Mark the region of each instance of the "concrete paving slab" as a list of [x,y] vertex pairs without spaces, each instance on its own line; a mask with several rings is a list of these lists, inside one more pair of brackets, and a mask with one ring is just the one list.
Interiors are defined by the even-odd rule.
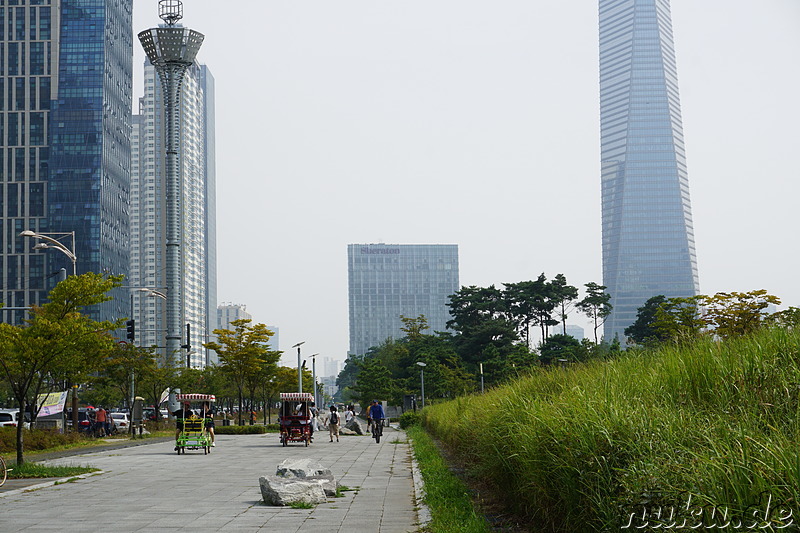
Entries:
[[[257,435],[219,435],[210,455],[189,451],[184,455],[175,454],[171,440],[121,449],[106,450],[47,460],[51,464],[87,464],[101,469],[104,473],[66,484],[44,486],[30,492],[15,490],[0,493],[0,532],[77,531],[84,533],[110,530],[107,521],[99,520],[91,509],[112,509],[116,518],[112,530],[122,532],[254,531],[263,528],[284,532],[341,532],[410,533],[418,529],[410,447],[404,433],[388,427],[380,444],[366,436],[342,436],[339,442],[330,443],[323,433],[308,447],[297,444],[281,447],[277,434]],[[337,481],[350,489],[311,510],[267,506],[262,503],[258,480],[260,476],[274,474],[278,464],[286,458],[313,458],[330,468]]]

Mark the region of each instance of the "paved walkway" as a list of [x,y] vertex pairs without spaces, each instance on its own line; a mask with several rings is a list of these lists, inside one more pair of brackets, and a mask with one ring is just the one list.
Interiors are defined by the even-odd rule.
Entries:
[[[194,450],[179,456],[173,450],[173,442],[166,442],[91,453],[47,461],[51,464],[95,466],[104,473],[69,483],[48,486],[34,490],[18,489],[0,494],[0,532],[35,531],[91,532],[96,531],[143,532],[180,532],[255,531],[263,528],[281,532],[345,532],[406,533],[418,530],[410,449],[405,433],[387,428],[379,445],[367,436],[342,436],[339,442],[329,443],[327,432],[320,432],[309,448],[298,444],[280,447],[277,434],[257,435],[220,435],[210,456]],[[340,484],[353,489],[312,509],[296,509],[263,505],[257,478],[272,473],[283,459],[312,457],[329,468]]]

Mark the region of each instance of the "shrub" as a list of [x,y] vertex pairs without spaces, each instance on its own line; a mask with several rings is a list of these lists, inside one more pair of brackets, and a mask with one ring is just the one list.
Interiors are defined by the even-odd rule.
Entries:
[[399,416],[399,425],[401,429],[406,429],[412,426],[418,425],[420,421],[420,416],[417,412],[413,411],[408,411]]
[[[65,446],[75,445],[89,440],[85,435],[73,433],[61,433],[54,429],[36,429],[32,430],[23,430],[24,451],[28,452],[37,451]],[[16,433],[17,429],[13,427],[4,427],[0,429],[0,453],[5,454],[16,451]]]

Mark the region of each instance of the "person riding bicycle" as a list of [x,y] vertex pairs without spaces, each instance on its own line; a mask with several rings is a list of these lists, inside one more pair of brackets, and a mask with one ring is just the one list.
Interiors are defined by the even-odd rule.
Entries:
[[373,400],[371,405],[368,411],[368,415],[375,425],[382,425],[382,422],[385,418],[385,414],[382,406],[377,400]]

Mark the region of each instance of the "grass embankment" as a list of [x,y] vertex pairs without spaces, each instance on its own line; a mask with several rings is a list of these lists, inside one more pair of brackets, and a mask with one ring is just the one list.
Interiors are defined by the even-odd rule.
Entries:
[[474,512],[468,487],[452,473],[430,436],[420,426],[411,426],[407,431],[413,442],[414,453],[424,482],[425,490],[424,500],[431,512],[431,520],[426,530],[438,533],[485,533],[489,531],[486,520]]
[[425,427],[468,467],[471,474],[490,484],[514,512],[527,519],[532,531],[615,531],[632,520],[630,528],[679,526],[720,527],[727,520],[731,528],[769,530],[786,524],[786,512],[793,509],[796,522],[800,506],[800,457],[798,453],[798,397],[800,393],[800,333],[775,330],[721,343],[708,340],[684,348],[667,347],[655,352],[628,354],[616,360],[538,372],[480,396],[464,397],[422,412]]

